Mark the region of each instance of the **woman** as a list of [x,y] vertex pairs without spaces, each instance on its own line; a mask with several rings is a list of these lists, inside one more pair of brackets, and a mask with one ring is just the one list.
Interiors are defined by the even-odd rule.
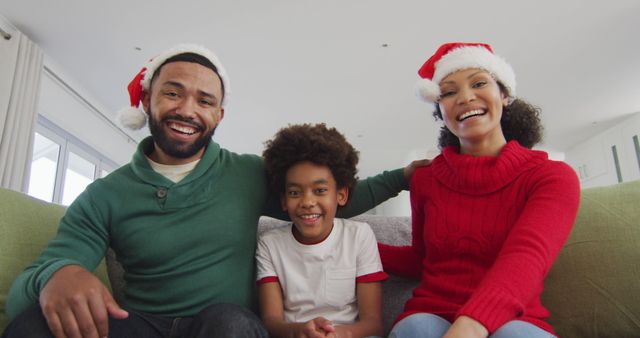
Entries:
[[418,168],[412,178],[410,189],[411,194],[413,238],[411,246],[399,247],[380,245],[381,258],[386,271],[403,276],[421,278],[421,282],[407,302],[389,337],[554,337],[552,327],[544,321],[549,314],[540,301],[544,279],[569,234],[576,215],[579,202],[579,184],[574,171],[566,163],[549,160],[545,152],[529,149],[541,139],[541,128],[537,110],[527,103],[515,97],[515,76],[511,67],[505,60],[494,54],[490,46],[485,44],[449,43],[440,47],[420,69],[419,93],[427,101],[436,104],[435,117],[444,121],[439,140],[442,151],[429,166]]

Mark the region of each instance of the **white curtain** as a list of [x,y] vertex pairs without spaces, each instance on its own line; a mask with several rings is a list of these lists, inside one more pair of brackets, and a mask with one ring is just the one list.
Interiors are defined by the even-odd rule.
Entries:
[[[38,46],[17,30],[10,29],[11,39],[0,38],[0,187],[6,188],[18,191],[24,191],[25,183],[29,176],[29,172],[33,142],[34,129],[37,117],[37,103],[43,65],[44,54]],[[4,26],[3,30],[7,31]]]

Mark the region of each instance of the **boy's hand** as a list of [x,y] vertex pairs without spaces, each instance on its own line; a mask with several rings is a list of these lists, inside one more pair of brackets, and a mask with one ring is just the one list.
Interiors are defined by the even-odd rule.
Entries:
[[56,338],[69,337],[108,337],[108,316],[120,319],[126,318],[129,314],[120,308],[102,282],[91,273],[77,265],[68,265],[55,272],[41,291],[39,299],[42,310],[50,329]]
[[416,168],[428,165],[431,163],[431,160],[426,159],[422,159],[420,160],[416,160],[412,161],[409,165],[405,167],[403,172],[405,178],[407,182],[411,182],[411,179],[414,172]]
[[337,326],[336,328],[335,326],[335,331],[327,334],[326,337],[329,338],[351,338],[354,336],[353,335],[352,331],[347,329],[347,328],[339,326]]
[[321,317],[317,317],[307,322],[298,324],[300,325],[294,333],[293,337],[298,338],[326,338],[328,333],[333,333],[335,329],[331,322],[325,318]]

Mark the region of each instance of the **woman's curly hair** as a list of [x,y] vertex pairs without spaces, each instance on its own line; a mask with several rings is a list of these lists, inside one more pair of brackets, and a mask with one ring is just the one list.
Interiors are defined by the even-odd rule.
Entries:
[[[503,108],[502,116],[500,122],[503,133],[507,141],[516,140],[522,146],[530,149],[542,140],[543,132],[543,128],[540,118],[540,109],[521,99],[517,98]],[[444,124],[440,130],[438,145],[441,150],[450,145],[460,147],[459,140]],[[437,102],[433,114],[436,120],[442,120],[442,113]],[[498,82],[501,90],[506,93],[506,90],[502,84]]]
[[350,191],[357,181],[357,171],[358,153],[342,134],[334,128],[327,128],[325,124],[313,124],[290,125],[279,130],[273,138],[265,143],[265,149],[263,155],[265,166],[272,188],[281,194],[285,193],[285,183],[287,171],[293,166],[301,162],[308,161],[318,165],[327,166],[330,170],[339,188],[347,187]]

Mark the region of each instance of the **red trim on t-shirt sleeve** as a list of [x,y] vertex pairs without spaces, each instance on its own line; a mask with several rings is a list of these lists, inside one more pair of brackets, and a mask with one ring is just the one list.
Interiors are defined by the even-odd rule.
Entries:
[[388,278],[388,274],[383,271],[378,271],[380,272],[377,272],[360,276],[357,277],[356,280],[357,283],[361,283],[378,282],[386,280]]
[[275,282],[279,282],[279,278],[276,276],[266,276],[268,277],[264,277],[257,281],[256,284],[260,285],[263,284]]

